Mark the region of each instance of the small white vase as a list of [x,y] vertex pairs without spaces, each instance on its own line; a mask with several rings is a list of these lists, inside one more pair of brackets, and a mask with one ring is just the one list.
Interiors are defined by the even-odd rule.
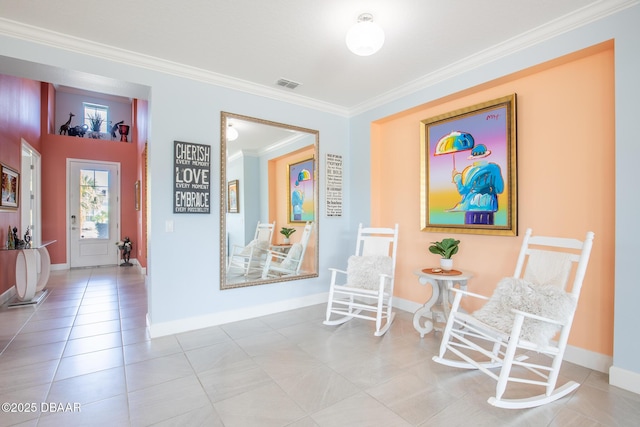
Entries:
[[286,237],[284,239],[284,244],[289,244],[290,242],[290,238]]
[[440,266],[444,271],[448,271],[452,270],[453,266],[453,259],[449,258],[450,259],[441,258],[440,261]]

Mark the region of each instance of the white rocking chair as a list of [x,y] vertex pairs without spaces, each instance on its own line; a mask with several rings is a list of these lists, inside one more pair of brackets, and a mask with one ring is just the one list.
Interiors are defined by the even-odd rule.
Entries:
[[287,276],[292,276],[300,274],[300,271],[306,250],[312,231],[313,225],[311,222],[307,222],[303,230],[300,242],[292,244],[289,250],[286,254],[281,252],[271,250],[267,255],[262,274],[262,279],[275,278]]
[[246,277],[253,272],[261,272],[266,260],[266,254],[268,253],[272,240],[273,233],[275,228],[275,220],[272,224],[266,223],[262,223],[258,222],[255,233],[254,238],[247,246],[234,245],[230,253],[227,271],[228,275],[233,270],[238,271]]
[[[392,311],[392,307],[398,233],[398,224],[393,228],[364,228],[360,223],[358,231],[355,255],[349,258],[347,271],[331,268],[331,281],[326,316],[325,325],[338,325],[357,318],[375,321],[376,325],[375,336],[381,336],[388,330],[392,323],[395,315]],[[341,316],[335,320],[331,320],[332,313]]]
[[[567,238],[532,236],[529,228],[524,238],[513,277],[502,279],[491,298],[453,288],[455,296],[440,347],[439,355],[432,358],[436,362],[457,368],[478,369],[497,381],[495,396],[488,399],[490,405],[512,409],[536,407],[556,400],[567,395],[578,387],[578,383],[570,381],[556,389],[556,384],[588,263],[595,233],[588,232],[584,241]],[[545,393],[528,397],[508,399],[503,398],[509,383],[519,383],[544,387]],[[460,309],[461,298],[465,295],[486,300],[486,304],[479,310],[470,315]],[[529,387],[517,391],[518,397],[529,392]],[[515,354],[522,351],[529,352],[535,361],[530,361],[528,354]],[[557,342],[551,340],[559,332]],[[491,368],[499,368],[495,373]]]

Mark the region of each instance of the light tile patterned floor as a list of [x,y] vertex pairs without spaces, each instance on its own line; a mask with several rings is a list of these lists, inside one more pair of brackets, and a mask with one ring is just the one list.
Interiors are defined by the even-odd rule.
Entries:
[[37,307],[0,308],[0,402],[7,402],[23,411],[0,413],[0,426],[225,426],[229,427],[278,426],[525,426],[637,426],[640,422],[640,396],[608,385],[606,375],[565,362],[561,382],[571,378],[583,383],[575,393],[553,404],[529,410],[503,410],[485,403],[495,384],[483,374],[447,368],[430,361],[439,343],[439,335],[429,334],[422,340],[413,328],[411,314],[399,311],[393,326],[383,338],[373,337],[373,323],[358,319],[336,328],[322,325],[325,305],[317,306],[150,340],[145,330],[146,296],[143,278],[135,268],[116,267],[52,272],[47,299]]

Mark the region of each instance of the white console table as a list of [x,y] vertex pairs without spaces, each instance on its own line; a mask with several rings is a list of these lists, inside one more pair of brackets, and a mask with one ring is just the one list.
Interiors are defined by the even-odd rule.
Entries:
[[49,253],[46,247],[56,240],[43,242],[41,245],[30,248],[16,249],[17,253],[16,262],[16,281],[15,285],[16,295],[16,301],[9,304],[9,307],[33,304],[37,304],[46,293],[45,288],[49,279],[51,263]]

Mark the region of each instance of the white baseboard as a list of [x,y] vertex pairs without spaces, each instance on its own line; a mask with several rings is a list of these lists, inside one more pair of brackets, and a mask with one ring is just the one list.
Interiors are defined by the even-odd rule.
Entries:
[[612,366],[609,370],[609,383],[614,386],[630,391],[634,393],[640,394],[640,373],[631,371],[616,367],[617,366]]
[[327,302],[328,297],[328,293],[321,293],[299,298],[292,299],[235,310],[226,311],[167,322],[153,323],[147,316],[147,325],[150,337],[154,338],[229,323],[287,311]]
[[609,372],[610,368],[613,363],[613,358],[610,356],[598,353],[592,351],[569,345],[568,345],[565,351],[565,354],[563,360],[597,371],[605,373]]
[[[50,268],[51,270],[52,271],[69,270],[71,266],[67,263],[63,263],[61,264],[52,264]],[[138,267],[138,270],[142,273],[140,274],[146,275],[146,267],[142,267],[139,262],[135,259],[131,259],[130,262],[133,264]]]
[[3,305],[12,299],[13,299],[16,294],[15,288],[13,285],[12,287],[8,289],[0,295],[0,305]]
[[414,313],[424,305],[411,301],[400,298],[394,296],[393,301],[393,307],[410,313]]

